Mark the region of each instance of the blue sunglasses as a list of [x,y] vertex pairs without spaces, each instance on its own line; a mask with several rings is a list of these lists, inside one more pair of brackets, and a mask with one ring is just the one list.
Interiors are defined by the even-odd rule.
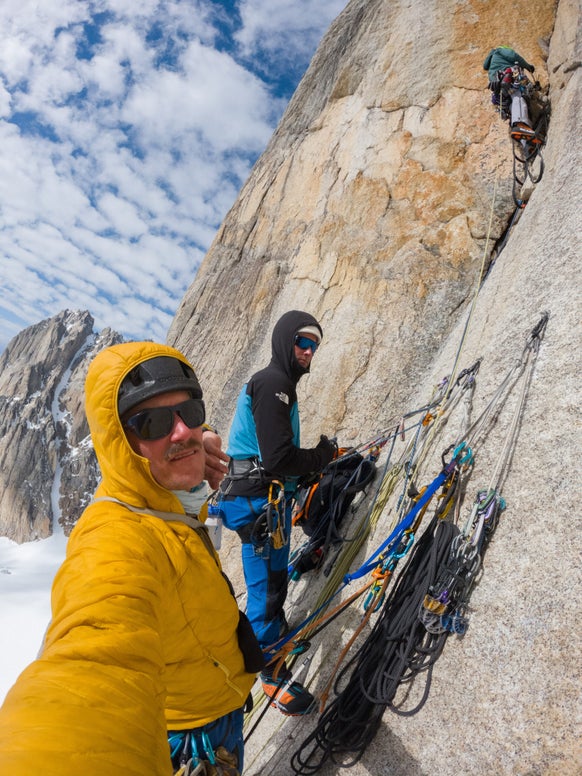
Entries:
[[300,335],[295,336],[294,344],[302,350],[311,349],[313,354],[317,350],[319,343],[308,337]]

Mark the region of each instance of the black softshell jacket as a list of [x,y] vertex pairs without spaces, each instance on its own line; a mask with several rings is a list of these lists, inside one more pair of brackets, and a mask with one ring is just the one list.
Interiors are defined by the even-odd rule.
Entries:
[[[232,426],[229,442],[229,454],[250,458],[258,454],[264,468],[272,477],[287,481],[322,469],[324,462],[322,452],[316,448],[301,448],[295,443],[299,438],[299,423],[296,388],[299,379],[309,371],[298,363],[294,354],[294,340],[296,333],[306,326],[316,326],[321,333],[321,327],[311,314],[299,311],[289,311],[282,316],[274,327],[272,335],[272,357],[268,366],[254,374],[243,389]],[[229,491],[232,495],[250,495],[258,493],[256,482],[240,481],[233,484]],[[259,450],[253,439],[255,432]]]

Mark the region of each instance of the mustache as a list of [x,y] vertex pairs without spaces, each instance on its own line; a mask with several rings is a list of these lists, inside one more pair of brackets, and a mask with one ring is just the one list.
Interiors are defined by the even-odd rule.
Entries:
[[176,443],[171,445],[168,449],[165,454],[165,459],[171,459],[176,455],[183,452],[193,449],[198,450],[204,452],[203,444],[196,440],[189,440],[188,442],[182,443]]

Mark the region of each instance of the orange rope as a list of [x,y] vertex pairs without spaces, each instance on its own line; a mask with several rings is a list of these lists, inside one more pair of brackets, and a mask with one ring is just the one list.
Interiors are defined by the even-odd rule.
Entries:
[[[337,672],[347,653],[369,620],[375,608],[375,602],[380,600],[385,591],[391,576],[391,572],[387,572],[384,578],[382,586],[376,594],[370,604],[360,624],[340,654],[332,673],[320,696],[320,714],[324,709],[332,686],[333,680]],[[370,586],[375,582],[374,578],[366,587]]]

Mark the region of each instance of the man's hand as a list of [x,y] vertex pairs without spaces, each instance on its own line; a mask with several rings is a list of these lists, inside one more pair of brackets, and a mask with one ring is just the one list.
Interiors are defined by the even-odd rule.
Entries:
[[229,458],[222,449],[222,441],[220,436],[213,431],[209,430],[204,430],[203,435],[203,443],[206,455],[205,468],[205,478],[209,484],[212,490],[216,490],[219,486],[228,470],[228,464]]
[[321,435],[320,440],[315,449],[320,453],[321,461],[321,467],[322,469],[336,457],[338,449],[336,442],[331,440],[325,435]]

